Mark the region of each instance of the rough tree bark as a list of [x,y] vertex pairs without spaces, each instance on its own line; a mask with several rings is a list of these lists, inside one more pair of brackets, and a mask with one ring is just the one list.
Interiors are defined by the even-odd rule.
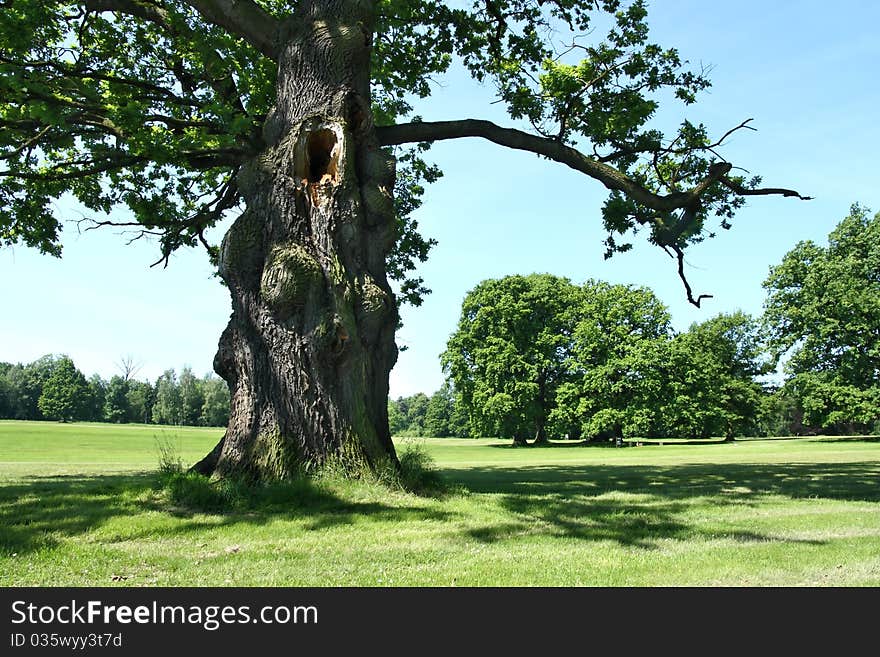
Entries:
[[258,479],[286,479],[305,466],[334,460],[346,468],[374,467],[384,460],[396,463],[387,417],[388,379],[397,357],[394,335],[398,318],[393,294],[385,276],[386,256],[394,241],[395,226],[393,208],[394,161],[380,149],[370,111],[369,52],[373,21],[371,3],[352,0],[314,0],[301,2],[279,35],[277,101],[263,131],[267,147],[245,167],[237,179],[246,201],[246,210],[233,224],[221,245],[220,272],[231,293],[233,311],[215,357],[214,370],[228,382],[232,394],[230,423],[221,442],[193,468],[202,473],[221,476],[243,475]]
[[549,405],[547,399],[547,393],[546,389],[547,385],[547,373],[543,371],[539,377],[539,391],[538,395],[539,413],[536,419],[536,430],[535,434],[534,445],[545,445],[549,443],[549,439],[546,432],[546,419]]

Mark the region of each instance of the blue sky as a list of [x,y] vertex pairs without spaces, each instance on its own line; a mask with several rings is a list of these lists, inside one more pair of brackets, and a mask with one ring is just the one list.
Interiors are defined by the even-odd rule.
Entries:
[[[406,347],[391,375],[391,395],[433,392],[443,381],[438,357],[457,321],[462,299],[482,279],[516,273],[549,272],[580,282],[588,278],[650,286],[669,307],[677,329],[733,309],[759,314],[765,297],[761,284],[768,272],[799,239],[822,241],[855,202],[880,211],[880,93],[878,85],[880,2],[848,0],[835,3],[802,1],[710,3],[687,0],[657,0],[651,5],[652,40],[676,48],[695,65],[712,65],[713,87],[693,107],[672,106],[657,117],[659,125],[674,126],[684,117],[705,122],[715,136],[751,117],[758,132],[740,131],[729,140],[724,156],[763,178],[766,186],[791,187],[817,198],[808,202],[772,197],[751,199],[727,231],[687,252],[688,274],[695,292],[714,294],[701,311],[688,305],[672,259],[638,239],[634,250],[604,261],[600,209],[606,192],[599,183],[557,164],[478,140],[460,140],[436,144],[429,154],[446,175],[429,189],[417,217],[424,234],[440,242],[419,272],[433,290],[420,308],[405,308],[397,342]],[[64,228],[64,258],[57,260],[23,247],[0,249],[0,361],[28,362],[46,353],[67,353],[86,374],[113,375],[123,355],[143,364],[138,377],[153,380],[167,367],[191,366],[198,375],[210,371],[216,344],[230,312],[229,299],[201,251],[179,252],[166,269],[148,267],[158,256],[157,245],[141,241],[125,247],[126,239],[110,228],[80,235],[72,222]],[[417,111],[427,120],[486,118],[511,126],[498,105],[490,105],[491,93],[455,71]],[[66,218],[76,220],[76,211],[62,203]]]

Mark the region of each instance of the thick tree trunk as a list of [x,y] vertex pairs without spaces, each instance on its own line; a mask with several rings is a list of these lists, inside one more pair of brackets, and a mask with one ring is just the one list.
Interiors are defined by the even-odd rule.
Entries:
[[539,379],[539,386],[538,401],[540,414],[536,419],[536,429],[534,441],[533,445],[547,445],[549,442],[546,432],[546,419],[548,412],[548,406],[546,398],[546,374],[542,373]]
[[279,61],[276,105],[263,130],[267,147],[238,176],[247,207],[225,236],[221,249],[220,272],[232,295],[233,313],[221,339],[213,367],[228,382],[232,394],[230,422],[225,437],[194,469],[221,476],[241,474],[263,480],[288,478],[305,467],[332,461],[345,468],[358,469],[396,460],[387,419],[388,376],[397,356],[394,335],[398,319],[394,298],[385,275],[386,254],[393,244],[395,227],[393,204],[394,162],[378,146],[370,112],[369,52],[373,19],[368,3],[355,0],[316,0],[301,2],[286,34]]
[[544,445],[549,444],[549,440],[546,433],[546,428],[543,420],[539,419],[537,422],[536,431],[533,445]]

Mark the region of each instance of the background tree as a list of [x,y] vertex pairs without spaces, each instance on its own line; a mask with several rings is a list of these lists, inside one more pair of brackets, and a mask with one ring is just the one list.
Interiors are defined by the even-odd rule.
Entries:
[[429,398],[424,423],[424,436],[429,437],[448,437],[453,435],[450,423],[454,407],[454,397],[447,382]]
[[126,421],[136,423],[150,423],[152,416],[152,409],[154,392],[152,386],[148,382],[129,379],[128,384],[128,390],[126,394],[127,408],[127,414]]
[[229,418],[229,390],[225,381],[209,374],[202,382],[202,388],[204,396],[204,400],[199,420],[201,425],[215,427],[227,425]]
[[388,401],[388,407],[389,429],[392,436],[400,435],[402,431],[406,428],[406,419],[400,409],[398,401],[390,399]]
[[402,397],[397,400],[397,408],[400,414],[401,429],[397,434],[407,436],[421,436],[425,435],[425,421],[429,404],[429,399],[426,394],[420,392],[408,397]]
[[17,413],[19,419],[36,420],[45,419],[39,407],[38,402],[45,384],[54,372],[60,357],[48,354],[24,366],[20,371],[12,373],[13,378],[17,378],[16,385],[18,392],[17,396],[19,407]]
[[[758,189],[759,179],[744,180],[717,153],[724,139],[747,121],[717,138],[689,120],[668,137],[647,125],[664,97],[690,104],[709,83],[704,74],[685,69],[677,51],[649,41],[645,3],[519,0],[478,1],[468,9],[422,0],[237,0],[15,0],[0,13],[0,162],[0,242],[27,244],[58,256],[60,224],[52,200],[68,192],[94,214],[126,207],[137,235],[156,235],[164,263],[179,246],[205,245],[232,295],[233,314],[221,338],[214,367],[232,388],[230,423],[223,439],[197,467],[201,471],[278,478],[299,470],[299,463],[339,455],[359,465],[395,460],[387,419],[388,374],[396,359],[394,334],[399,318],[387,274],[397,277],[431,245],[416,235],[409,213],[420,203],[421,184],[440,175],[419,157],[420,143],[476,136],[560,162],[604,184],[611,192],[602,212],[609,254],[630,247],[621,237],[637,227],[676,258],[683,277],[683,249],[711,233],[710,216],[718,216],[723,229],[748,194],[799,194],[778,188]],[[490,82],[512,119],[530,123],[529,132],[471,119],[423,123],[412,116],[411,99],[431,94],[431,81],[448,69],[456,56],[476,80]],[[220,247],[209,243],[205,232],[228,212],[238,215]],[[596,17],[611,25],[604,39],[598,37]],[[401,287],[417,297],[420,285]],[[703,298],[684,287],[695,305]]]
[[442,366],[461,395],[462,403],[470,419],[471,429],[476,435],[504,436],[524,444],[529,436],[539,443],[547,441],[547,421],[555,403],[557,388],[565,381],[567,363],[564,356],[570,349],[574,320],[573,309],[578,303],[578,290],[569,280],[546,274],[534,274],[527,276],[512,276],[484,281],[466,295],[457,328],[448,341],[446,350],[441,356]]
[[[762,387],[753,378],[765,372],[759,335],[754,320],[741,312],[720,316],[692,325],[688,331],[677,335],[659,332],[653,336],[633,341],[584,375],[577,409],[585,436],[603,437],[700,438],[723,436],[755,435],[760,429],[759,417],[762,401]],[[560,409],[567,410],[566,405],[560,399]]]
[[590,279],[580,288],[577,304],[573,306],[574,324],[570,353],[564,364],[567,376],[557,392],[551,419],[558,435],[594,437],[607,437],[638,434],[644,424],[644,405],[635,406],[635,397],[649,394],[648,390],[636,391],[640,383],[649,384],[645,370],[651,370],[656,360],[666,358],[656,352],[660,347],[649,344],[658,341],[665,342],[671,334],[670,317],[666,306],[647,288],[611,284]]
[[6,371],[6,378],[10,392],[9,398],[12,405],[12,419],[36,419],[36,416],[29,416],[30,408],[29,400],[33,398],[32,393],[28,394],[26,387],[28,383],[28,379],[26,367],[19,362]]
[[430,398],[425,417],[424,436],[429,437],[469,437],[467,414],[460,401],[460,397],[447,380]]
[[829,432],[862,433],[875,431],[880,421],[880,214],[872,216],[865,208],[853,206],[849,214],[829,235],[827,247],[808,241],[798,243],[770,273],[764,284],[768,292],[763,321],[770,335],[769,343],[776,359],[785,357],[786,393],[798,401],[805,430]]
[[17,390],[13,378],[11,374],[14,370],[16,366],[11,363],[0,363],[0,418],[5,419],[11,419],[16,417],[16,412],[19,404]]
[[155,387],[156,398],[152,410],[152,422],[159,424],[181,424],[182,412],[181,401],[177,383],[177,377],[174,369],[168,369],[157,380]]
[[199,424],[203,406],[204,406],[204,395],[201,386],[201,382],[193,373],[191,367],[185,366],[182,370],[178,379],[177,386],[180,402],[180,415],[178,423],[191,426]]
[[85,403],[88,393],[88,385],[84,376],[75,366],[70,358],[63,356],[55,361],[52,373],[43,386],[38,402],[39,409],[45,418],[53,420],[68,421],[82,419],[87,411]]
[[746,435],[756,435],[760,430],[763,387],[754,379],[768,372],[768,365],[765,361],[761,336],[756,322],[742,311],[730,314],[722,314],[701,323],[694,323],[687,332],[675,336],[671,345],[670,362],[673,368],[660,410],[665,426],[661,425],[659,434],[696,438],[723,436],[727,438]]
[[116,423],[124,423],[129,421],[130,411],[128,396],[129,390],[129,381],[121,375],[114,375],[107,384],[107,388],[105,394],[104,417],[107,422]]
[[88,380],[88,387],[87,412],[86,419],[96,422],[101,422],[105,420],[105,410],[107,383],[97,374],[93,374]]

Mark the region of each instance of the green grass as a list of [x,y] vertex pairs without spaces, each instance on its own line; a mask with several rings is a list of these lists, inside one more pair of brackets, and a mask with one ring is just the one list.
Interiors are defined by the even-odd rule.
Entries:
[[42,423],[0,422],[0,586],[117,585],[311,585],[431,585],[800,586],[880,586],[880,443],[875,440],[792,439],[693,445],[669,444],[615,449],[558,443],[548,448],[513,448],[497,440],[414,440],[430,453],[450,488],[444,496],[419,496],[367,482],[347,482],[331,478],[269,488],[228,507],[209,496],[198,508],[180,502],[202,493],[202,481],[176,498],[159,473],[157,441],[171,441],[186,464],[200,458],[220,436],[223,430]]

